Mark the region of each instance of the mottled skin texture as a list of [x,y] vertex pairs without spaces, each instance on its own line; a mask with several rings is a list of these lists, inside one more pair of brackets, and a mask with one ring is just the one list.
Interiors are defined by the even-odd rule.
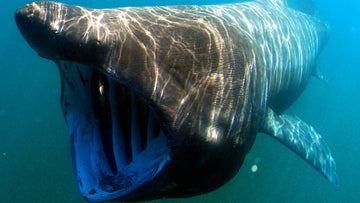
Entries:
[[[206,7],[191,7],[193,6],[133,8],[102,10],[90,10],[79,7],[69,7],[62,4],[42,3],[40,11],[55,13],[60,13],[56,19],[49,18],[50,28],[55,30],[54,39],[47,37],[41,39],[47,48],[43,55],[39,49],[39,54],[52,59],[73,61],[99,68],[113,75],[119,80],[130,85],[149,98],[145,98],[156,104],[162,103],[156,106],[169,113],[164,113],[168,122],[173,128],[189,130],[178,134],[192,134],[205,130],[201,126],[212,126],[212,122],[222,122],[229,126],[224,130],[232,128],[237,132],[242,131],[242,127],[232,127],[231,125],[246,125],[244,112],[249,111],[247,103],[256,98],[248,96],[257,84],[251,82],[251,74],[256,74],[260,81],[262,86],[266,85],[265,81],[264,65],[256,65],[262,61],[255,61],[253,43],[236,28],[236,24],[231,24],[216,16]],[[257,91],[260,96],[258,108],[264,108],[265,93]],[[183,123],[191,123],[192,126],[182,128]],[[226,132],[221,134],[227,137],[231,133]],[[192,115],[186,115],[190,110]],[[235,115],[242,120],[236,120]]]
[[[108,77],[131,88],[147,103],[166,133],[167,143],[171,151],[169,155],[171,160],[153,180],[142,185],[131,193],[123,195],[119,200],[139,200],[165,197],[181,197],[204,193],[215,189],[231,179],[237,172],[254,141],[256,133],[260,131],[271,132],[276,123],[269,118],[263,130],[263,124],[269,108],[276,113],[282,113],[301,94],[313,71],[316,57],[326,39],[327,27],[315,18],[290,9],[281,1],[253,1],[255,2],[215,6],[181,6],[109,9],[97,10],[51,2],[40,2],[31,4],[18,11],[17,22],[25,21],[18,27],[31,46],[42,56],[56,62],[59,66],[64,86],[70,88],[74,68],[64,69],[66,62],[73,62],[99,70]],[[62,98],[65,118],[69,112],[66,99]]]

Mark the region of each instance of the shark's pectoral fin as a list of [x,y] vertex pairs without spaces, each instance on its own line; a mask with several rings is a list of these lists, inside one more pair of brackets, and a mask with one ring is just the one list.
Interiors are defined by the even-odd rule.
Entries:
[[328,146],[318,133],[315,131],[313,127],[307,124],[299,118],[294,116],[282,115],[277,115],[273,110],[269,109],[267,113],[266,118],[264,124],[262,128],[262,132],[266,133],[272,136],[278,140],[297,154],[305,160],[328,179],[332,183],[337,186],[339,185],[339,181],[336,172],[336,164],[334,159],[331,154],[330,150]]

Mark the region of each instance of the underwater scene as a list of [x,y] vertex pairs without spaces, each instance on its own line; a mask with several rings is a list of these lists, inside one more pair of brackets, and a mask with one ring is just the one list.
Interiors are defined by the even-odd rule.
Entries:
[[[360,1],[352,0],[339,1],[301,0],[289,0],[287,6],[322,20],[329,27],[329,35],[319,48],[321,52],[312,65],[316,67],[299,97],[295,94],[293,103],[279,102],[271,105],[282,114],[296,116],[302,120],[296,120],[308,130],[303,143],[311,142],[309,147],[292,136],[287,141],[276,132],[289,122],[296,122],[287,117],[266,117],[270,124],[264,128],[257,129],[256,137],[243,152],[241,147],[239,156],[224,153],[214,160],[225,160],[219,168],[215,162],[207,165],[225,172],[204,180],[200,178],[204,185],[185,185],[178,193],[165,192],[177,187],[173,185],[164,186],[168,177],[174,174],[182,174],[174,179],[191,181],[192,177],[188,177],[174,166],[152,185],[137,190],[129,189],[130,195],[123,199],[119,196],[112,196],[111,192],[117,188],[126,188],[128,183],[116,184],[117,180],[95,179],[77,173],[113,173],[120,168],[121,156],[125,159],[134,147],[134,143],[124,155],[112,155],[100,144],[99,154],[114,162],[96,159],[96,163],[108,165],[94,169],[82,168],[78,162],[88,155],[76,155],[79,146],[72,142],[85,142],[82,138],[72,137],[77,128],[71,124],[73,117],[67,115],[67,105],[77,105],[77,99],[71,98],[73,94],[67,90],[61,90],[66,86],[71,89],[73,84],[65,80],[75,74],[79,74],[78,83],[85,84],[88,77],[85,73],[87,68],[99,60],[91,57],[103,56],[104,51],[93,48],[98,42],[91,46],[86,62],[81,65],[67,63],[62,61],[55,63],[54,55],[58,54],[67,59],[82,63],[80,58],[43,48],[49,46],[50,40],[38,46],[36,43],[45,41],[45,38],[34,39],[40,32],[33,36],[25,35],[39,28],[19,28],[14,16],[17,9],[32,2],[31,0],[2,1],[0,9],[2,14],[0,20],[0,82],[0,202],[70,202],[89,202],[85,199],[101,201],[117,199],[137,201],[144,200],[151,202],[360,202],[360,188],[358,184],[360,177],[357,173],[360,168],[360,98],[360,21]],[[158,151],[139,155],[139,161],[123,161],[134,163],[124,174],[141,173],[159,174],[162,169],[166,170],[172,156],[181,160],[175,164],[194,163],[185,159],[192,156],[187,150],[171,152],[166,143],[165,133],[174,134],[171,124],[155,124],[160,128],[169,127],[166,131],[158,133],[160,138],[153,146]],[[211,5],[232,4],[246,1],[222,0],[176,0],[166,1],[152,0],[148,1],[140,0],[121,1],[117,0],[61,0],[62,3],[96,9],[128,7],[187,5]],[[102,70],[92,73],[97,76],[95,86],[101,97],[108,87],[123,89],[100,72],[114,73],[118,77],[116,70]],[[172,115],[170,109],[162,118],[161,105],[150,99],[146,100],[147,94],[145,90],[140,97],[152,105],[149,115],[164,122],[179,115]],[[208,134],[205,140],[209,143],[222,137],[220,130]],[[318,139],[318,132],[327,146],[312,146],[312,142],[306,139]],[[105,188],[100,195],[96,196],[98,189],[90,189],[102,184],[112,188]],[[277,2],[275,8],[281,12],[283,0],[257,0]],[[242,131],[250,132],[251,123],[238,127]],[[295,129],[289,133],[284,128],[284,135],[303,135]],[[207,171],[205,166],[198,174],[211,174],[212,170]],[[243,116],[235,112],[232,119],[241,120]],[[199,111],[196,109],[183,118],[186,124],[192,113]],[[141,177],[135,180],[137,186],[144,184]],[[119,80],[129,80],[128,86],[136,84],[128,79],[119,76]],[[261,101],[275,97],[266,95],[260,97]],[[247,142],[244,137],[237,138],[237,143]],[[227,109],[220,103],[220,115]],[[261,88],[261,78],[253,82]],[[244,159],[241,166],[241,161],[228,161],[233,158]],[[238,126],[234,124],[224,130],[234,129]],[[178,158],[182,153],[188,153],[186,158]],[[93,122],[106,122],[101,117]],[[210,120],[195,116],[205,123]],[[297,31],[302,33],[308,31],[300,29],[300,23]],[[243,26],[257,27],[248,22]],[[149,161],[145,160],[147,156],[156,157]],[[313,49],[301,44],[311,53]],[[135,198],[138,192],[142,195],[141,199]],[[97,137],[105,143],[107,138]],[[233,164],[241,168],[232,170]],[[190,170],[192,166],[178,166],[185,168]],[[246,49],[247,43],[239,40]],[[191,64],[184,60],[182,66]],[[195,153],[192,162],[197,163]],[[200,135],[206,130],[199,128]],[[219,10],[210,10],[219,15]],[[72,73],[68,68],[77,68]],[[252,102],[243,105],[255,106]],[[107,132],[104,126],[100,133]],[[285,54],[284,57],[292,58],[293,56]],[[205,104],[201,111],[207,111]],[[132,99],[137,96],[130,92]],[[244,56],[252,55],[244,51]],[[284,121],[283,125],[279,125],[278,121]],[[160,193],[156,187],[163,188]],[[257,36],[261,40],[267,37]],[[179,130],[187,132],[185,127]],[[329,163],[322,159],[331,159]],[[160,198],[163,196],[173,196],[168,198]],[[261,56],[266,57],[266,50]],[[161,150],[162,156],[156,155]],[[238,39],[230,37],[233,42]],[[289,77],[293,83],[296,79]],[[281,103],[287,106],[282,109]],[[194,135],[199,131],[192,130]],[[318,148],[324,151],[317,153]],[[64,80],[62,85],[60,74]],[[335,159],[336,167],[332,164]],[[122,175],[115,178],[122,179]],[[74,47],[70,47],[77,53]]]

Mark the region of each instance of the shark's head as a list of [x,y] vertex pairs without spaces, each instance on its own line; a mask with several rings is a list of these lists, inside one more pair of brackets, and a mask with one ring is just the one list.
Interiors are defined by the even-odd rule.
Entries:
[[249,90],[257,85],[264,85],[261,79],[252,80],[259,70],[254,68],[260,62],[255,60],[254,53],[247,40],[242,40],[241,35],[218,19],[213,19],[206,13],[200,14],[203,19],[193,13],[183,15],[179,6],[171,11],[164,8],[129,8],[114,10],[95,10],[52,2],[37,2],[18,9],[15,15],[16,22],[23,36],[31,46],[40,56],[54,61],[59,67],[62,83],[62,106],[65,118],[70,130],[72,152],[75,175],[81,194],[90,201],[124,200],[134,201],[152,199],[163,197],[184,197],[203,193],[216,189],[234,176],[243,162],[244,157],[252,145],[259,122],[252,114],[260,115],[265,104],[264,94],[256,94]]

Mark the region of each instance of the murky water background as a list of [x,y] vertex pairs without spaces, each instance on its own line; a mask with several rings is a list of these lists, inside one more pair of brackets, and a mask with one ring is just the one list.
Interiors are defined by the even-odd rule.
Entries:
[[[337,162],[338,172],[341,183],[340,187],[334,187],[310,166],[285,147],[267,135],[259,134],[254,145],[237,176],[227,184],[214,192],[193,198],[177,200],[165,200],[165,202],[307,202],[360,202],[359,174],[360,164],[360,78],[360,14],[360,2],[356,0],[338,1],[316,1],[319,13],[332,26],[332,34],[328,44],[318,61],[319,68],[331,83],[328,87],[313,77],[304,93],[287,112],[298,116],[316,128],[323,136],[331,148]],[[32,1],[26,0],[10,0],[1,2],[0,11],[0,177],[0,202],[85,202],[78,193],[73,175],[69,145],[69,136],[60,107],[60,80],[55,64],[39,57],[28,45],[17,30],[13,17],[16,8]],[[64,0],[65,3],[101,8],[110,7],[181,4],[206,4],[231,3],[231,1],[199,0],[148,1],[140,0],[123,2],[116,0]],[[252,168],[256,164],[257,170]]]

